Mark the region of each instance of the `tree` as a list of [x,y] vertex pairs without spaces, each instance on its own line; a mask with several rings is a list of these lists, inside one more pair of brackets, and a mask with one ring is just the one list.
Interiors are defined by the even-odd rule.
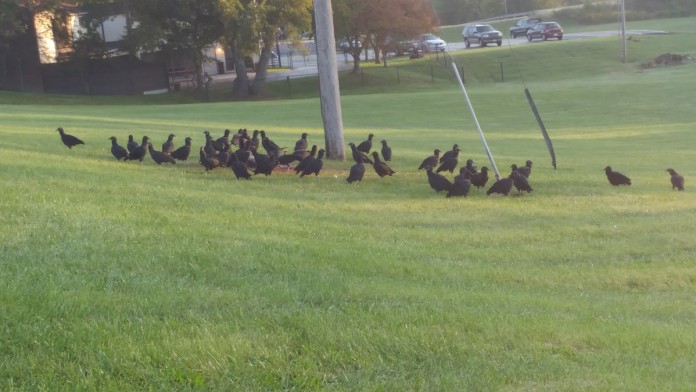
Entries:
[[388,43],[410,38],[436,28],[436,18],[428,1],[420,0],[334,0],[334,21],[337,37],[343,37],[347,42],[347,52],[353,57],[354,63],[353,71],[358,72],[360,68],[360,53],[371,44],[375,51],[375,61],[379,64],[380,50],[389,49]]
[[[236,8],[229,8],[225,15],[225,40],[232,51],[235,61],[235,71],[237,76],[233,85],[233,95],[239,98],[244,98],[250,95],[259,96],[265,87],[268,62],[279,32],[296,38],[298,33],[309,28],[311,21],[311,0],[241,0]],[[259,59],[253,84],[250,84],[246,71],[245,57],[253,57],[258,55]]]
[[127,39],[131,44],[132,51],[158,51],[168,55],[180,54],[192,61],[196,75],[197,88],[201,89],[203,85],[203,64],[206,59],[204,52],[224,34],[224,26],[222,20],[223,2],[216,0],[152,0],[148,1],[132,0],[125,0],[128,8],[137,22],[129,30]]

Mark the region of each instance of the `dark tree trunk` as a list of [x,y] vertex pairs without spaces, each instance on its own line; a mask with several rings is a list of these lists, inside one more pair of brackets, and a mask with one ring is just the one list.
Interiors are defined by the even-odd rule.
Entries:
[[251,94],[254,96],[258,96],[262,95],[266,86],[266,81],[268,64],[271,56],[272,49],[274,42],[270,41],[266,42],[261,51],[260,56],[259,62],[253,84],[251,87]]
[[247,73],[246,66],[242,53],[237,49],[236,45],[231,45],[231,49],[234,57],[235,71],[236,76],[233,83],[232,88],[232,92],[234,97],[242,99],[245,99],[249,97],[249,81]]

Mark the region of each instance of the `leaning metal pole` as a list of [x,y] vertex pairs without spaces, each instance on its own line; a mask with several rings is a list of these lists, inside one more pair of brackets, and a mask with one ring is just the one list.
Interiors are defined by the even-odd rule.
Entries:
[[500,175],[491,152],[488,146],[484,136],[480,125],[478,121],[474,110],[456,65],[452,60],[451,65],[457,80],[463,93],[468,106],[480,136],[482,143],[487,154],[494,171],[496,179],[500,179]]

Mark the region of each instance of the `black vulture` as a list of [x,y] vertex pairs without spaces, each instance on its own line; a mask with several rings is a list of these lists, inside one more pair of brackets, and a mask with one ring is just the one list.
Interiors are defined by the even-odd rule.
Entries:
[[448,171],[452,174],[458,163],[458,158],[459,150],[457,149],[453,151],[449,151],[446,153],[450,153],[448,158],[444,159],[445,160],[440,159],[441,165],[437,168],[436,172]]
[[129,154],[128,160],[139,160],[142,165],[143,161],[148,149],[149,139],[149,137],[145,136],[143,136],[141,144],[135,148],[133,152]]
[[358,162],[353,165],[350,169],[350,171],[349,175],[346,179],[346,180],[349,184],[354,182],[356,181],[360,182],[364,176],[365,170],[364,164],[360,162]]
[[617,171],[613,171],[611,167],[609,166],[604,168],[607,178],[611,185],[615,186],[624,185],[631,185],[631,181],[628,177]]
[[188,158],[190,154],[191,148],[191,143],[192,139],[190,137],[186,137],[185,140],[185,145],[173,151],[171,155],[176,159],[182,161],[186,161]]
[[213,157],[209,157],[205,151],[205,150],[202,146],[200,149],[200,154],[199,163],[206,168],[206,173],[211,170],[215,168],[220,167],[220,163],[219,160]]
[[252,152],[258,151],[258,147],[260,143],[259,135],[260,131],[256,130],[254,130],[251,138],[248,143],[248,149]]
[[230,159],[230,162],[228,162],[228,166],[230,167],[234,174],[237,180],[243,178],[247,180],[251,180],[251,175],[248,171],[245,163],[237,159],[235,155],[233,154]]
[[154,150],[152,143],[148,143],[148,149],[151,157],[159,166],[163,163],[167,163],[176,164],[176,163],[175,159],[171,156],[172,155],[166,154],[160,151]]
[[213,142],[213,147],[218,151],[222,151],[230,148],[230,144],[229,137],[231,131],[229,129],[225,129],[224,132],[223,136],[217,139]]
[[477,189],[481,188],[485,186],[489,178],[488,175],[488,168],[484,165],[479,173],[472,175],[471,179],[472,185],[476,186]]
[[318,176],[323,166],[323,158],[325,153],[325,149],[319,149],[317,158],[306,164],[300,175],[301,178],[307,175],[315,174],[315,176]]
[[255,158],[256,166],[254,170],[254,175],[259,174],[263,174],[267,176],[271,175],[276,166],[279,164],[278,159],[273,155],[269,156],[260,154],[258,152],[254,152],[253,154]]
[[427,171],[428,180],[430,187],[438,193],[444,190],[450,191],[452,187],[452,183],[448,179],[442,175],[432,171],[432,167],[429,167]]
[[219,151],[216,149],[214,145],[215,143],[208,131],[205,131],[206,142],[205,145],[205,151],[208,156],[211,157],[216,156]]
[[465,169],[466,169],[473,175],[477,174],[478,172],[477,168],[474,164],[473,160],[471,159],[467,159]]
[[313,145],[309,155],[302,159],[298,165],[294,168],[296,174],[300,173],[306,168],[308,164],[316,159],[317,147],[316,145]]
[[470,180],[472,176],[472,173],[465,167],[460,167],[460,169],[459,174],[453,179],[456,181],[459,179],[465,179]]
[[127,149],[130,155],[131,154],[134,152],[134,151],[138,146],[137,142],[135,142],[133,135],[128,135]]
[[392,157],[392,150],[390,146],[389,147],[386,140],[381,140],[382,147],[381,150],[382,156],[385,162],[386,161],[391,161]]
[[372,147],[372,140],[375,135],[371,133],[368,135],[368,139],[360,143],[357,147],[358,151],[360,151],[366,154],[369,154]]
[[507,196],[512,188],[513,184],[513,180],[510,176],[506,178],[503,178],[495,182],[489,189],[486,193],[488,196],[494,193],[501,194]]
[[169,155],[173,152],[174,148],[173,138],[176,136],[173,134],[169,134],[166,142],[164,143],[163,143],[161,152]]
[[230,147],[225,147],[225,149],[214,156],[220,162],[220,166],[225,167],[227,167],[229,161],[232,154],[232,153],[229,148]]
[[280,147],[267,136],[264,130],[260,130],[261,140],[261,144],[264,148],[269,156],[274,154],[276,157],[280,157],[279,152],[285,149]]
[[374,161],[373,167],[376,173],[382,178],[385,176],[391,176],[397,173],[391,169],[386,163],[380,160],[379,153],[375,151],[372,154]]
[[454,156],[458,156],[458,153],[461,151],[458,145],[459,144],[454,144],[452,148],[452,150],[447,151],[443,154],[439,160],[439,163],[443,163],[446,160]]
[[441,151],[439,149],[435,149],[434,154],[424,159],[418,169],[419,170],[423,169],[427,171],[428,170],[435,167],[438,164],[439,160],[439,155]]
[[680,191],[684,191],[684,177],[678,174],[674,169],[670,168],[666,169],[666,171],[671,175],[671,179],[672,189],[677,189]]
[[446,197],[463,197],[467,196],[471,186],[471,180],[470,182],[471,173],[463,166],[460,170],[460,175],[456,176],[454,182],[451,187],[450,191],[447,193]]
[[515,170],[528,179],[531,174],[532,166],[532,162],[531,160],[527,160],[525,166],[519,167]]
[[239,161],[245,165],[248,164],[252,155],[250,149],[249,151],[249,146],[250,142],[244,138],[240,138],[239,143],[239,149],[234,152],[234,154]]
[[117,143],[117,139],[114,135],[109,138],[110,139],[112,143],[111,152],[114,157],[118,160],[119,160],[123,159],[124,161],[128,159],[129,154],[128,151]]
[[529,183],[527,178],[523,174],[518,171],[513,171],[511,174],[511,179],[512,177],[514,187],[516,188],[519,193],[525,192],[532,192],[533,190]]
[[300,139],[295,143],[294,152],[302,151],[306,151],[308,146],[308,139],[307,141],[308,134],[306,133],[302,133]]
[[352,155],[353,158],[355,162],[360,163],[368,163],[373,164],[374,162],[364,153],[358,150],[354,143],[350,142],[349,145],[351,149]]
[[60,127],[56,129],[58,133],[59,132],[62,142],[70,149],[74,146],[81,144],[85,144],[83,141],[76,137],[72,135],[64,133],[64,128]]

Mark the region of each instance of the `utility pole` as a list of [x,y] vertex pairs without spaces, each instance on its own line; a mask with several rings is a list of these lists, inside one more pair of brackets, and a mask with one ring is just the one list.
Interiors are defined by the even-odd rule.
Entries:
[[345,160],[345,153],[343,133],[342,115],[336,54],[331,0],[314,0],[316,27],[317,58],[320,89],[321,110],[323,121],[327,156],[334,160]]
[[620,5],[620,9],[621,31],[620,35],[622,43],[622,62],[626,64],[627,58],[627,49],[626,30],[625,23],[626,25],[625,14],[625,0],[621,0]]

